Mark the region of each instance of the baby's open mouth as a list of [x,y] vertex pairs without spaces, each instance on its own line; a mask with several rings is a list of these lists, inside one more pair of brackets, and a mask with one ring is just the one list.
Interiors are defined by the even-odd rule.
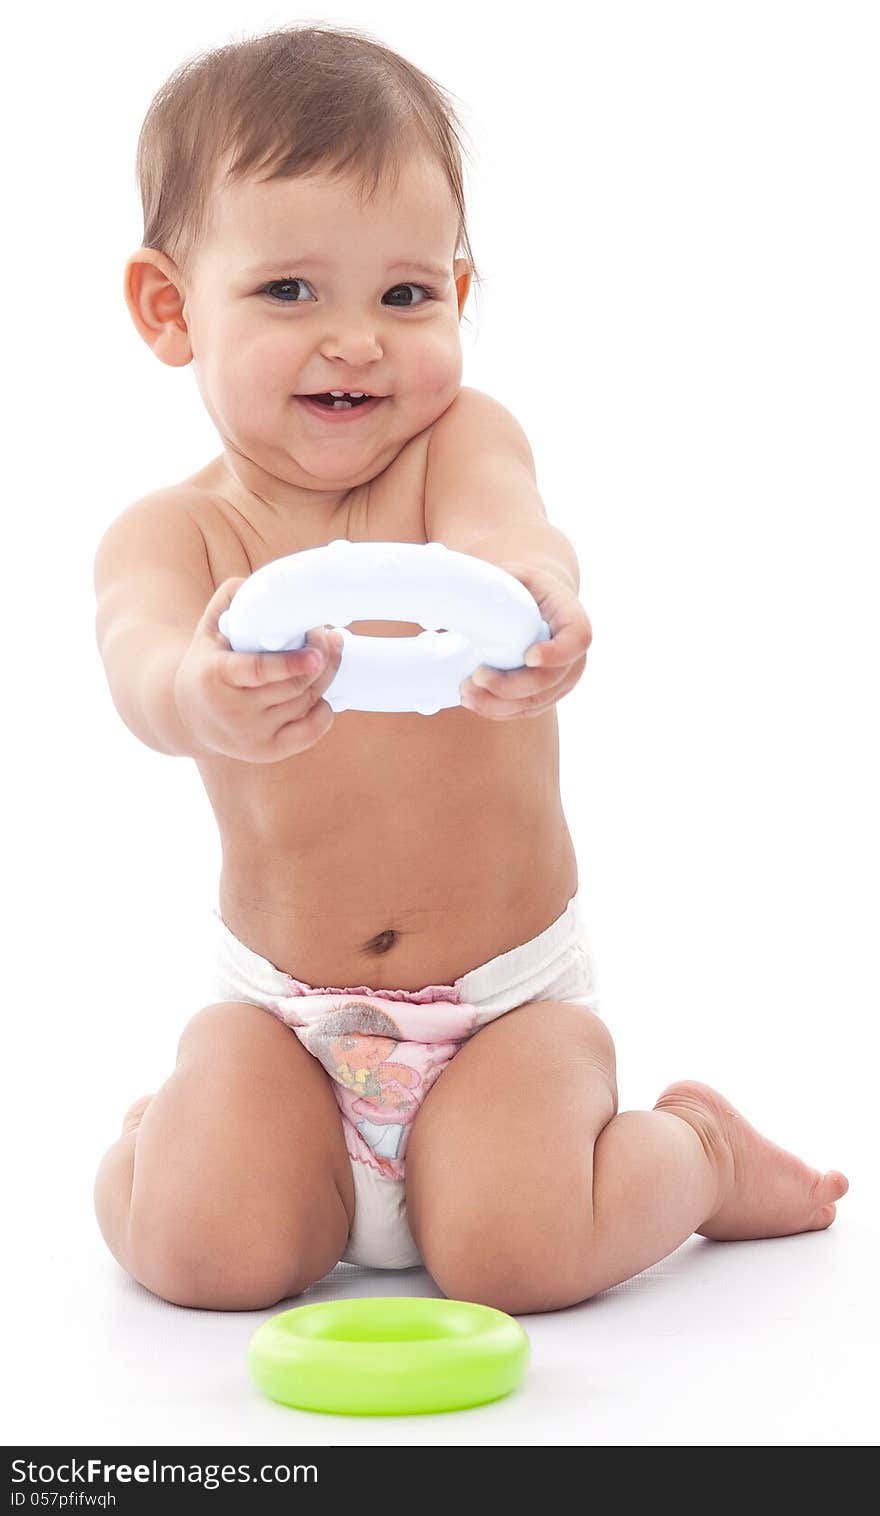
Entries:
[[351,392],[324,392],[326,393],[306,396],[305,398],[334,409],[350,409],[364,403],[370,399],[375,398],[365,393]]

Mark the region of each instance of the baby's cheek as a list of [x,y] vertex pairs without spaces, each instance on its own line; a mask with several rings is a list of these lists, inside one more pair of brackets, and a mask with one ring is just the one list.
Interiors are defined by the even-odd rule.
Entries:
[[295,364],[290,354],[280,355],[274,347],[270,348],[264,343],[236,342],[224,349],[218,357],[216,368],[217,386],[229,405],[246,414],[258,411],[280,398],[285,400],[297,387],[295,380]]

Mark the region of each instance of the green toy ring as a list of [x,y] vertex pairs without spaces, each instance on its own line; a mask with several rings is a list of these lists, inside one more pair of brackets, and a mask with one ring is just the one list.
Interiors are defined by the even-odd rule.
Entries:
[[344,1299],[286,1310],[263,1323],[251,1338],[248,1356],[250,1372],[267,1397],[290,1406],[314,1411],[367,1415],[419,1414],[466,1408],[501,1398],[520,1382],[529,1358],[529,1341],[524,1329],[511,1317],[498,1309],[446,1298],[384,1297]]

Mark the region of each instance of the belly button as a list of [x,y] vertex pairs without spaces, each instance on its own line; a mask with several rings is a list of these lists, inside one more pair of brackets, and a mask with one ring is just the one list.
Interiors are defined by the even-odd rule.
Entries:
[[396,943],[398,933],[394,929],[389,929],[377,934],[374,938],[369,940],[365,945],[364,951],[380,954],[385,953]]

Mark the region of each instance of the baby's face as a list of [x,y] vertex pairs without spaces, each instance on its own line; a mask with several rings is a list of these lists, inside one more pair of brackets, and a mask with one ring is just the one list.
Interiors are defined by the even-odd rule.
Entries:
[[[408,440],[431,424],[450,405],[460,387],[462,371],[459,322],[470,281],[467,260],[454,260],[458,215],[439,166],[417,158],[403,167],[396,191],[383,187],[369,204],[360,205],[355,186],[323,176],[261,183],[255,180],[224,188],[215,198],[210,229],[194,257],[183,305],[201,395],[226,445],[281,482],[312,489],[332,490],[369,480],[389,464]],[[387,398],[350,424],[331,425],[297,397],[335,390],[360,390]]]

